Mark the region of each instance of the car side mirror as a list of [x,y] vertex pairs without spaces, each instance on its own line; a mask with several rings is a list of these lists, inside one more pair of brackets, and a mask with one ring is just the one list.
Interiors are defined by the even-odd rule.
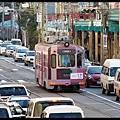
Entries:
[[28,90],[28,94],[31,95],[31,92],[29,91]]
[[22,114],[26,115],[26,111],[24,110],[23,109]]

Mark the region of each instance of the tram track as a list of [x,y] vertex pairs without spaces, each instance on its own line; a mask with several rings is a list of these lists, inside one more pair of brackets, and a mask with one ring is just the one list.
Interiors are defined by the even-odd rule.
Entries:
[[[119,107],[120,105],[116,105],[105,100],[101,100],[101,98],[99,98],[96,96],[93,97],[93,95],[89,95],[91,94],[85,92],[85,95],[83,91],[82,93],[79,91],[73,93],[75,94],[71,96],[71,95],[73,92],[68,93],[70,92],[68,92],[64,93],[66,92],[61,93],[63,92],[52,92],[48,90],[44,89],[40,87],[39,86],[35,88],[33,85],[33,89],[30,85],[28,86],[26,86],[30,92],[36,96],[37,97],[42,97],[46,94],[47,95],[51,94],[53,95],[54,93],[54,96],[71,97],[75,102],[77,104],[85,109],[89,109],[90,111],[94,111],[99,113],[97,114],[101,113],[104,116],[108,118],[110,118],[115,117],[107,112],[109,111],[106,111],[108,110],[113,109],[113,110],[120,111],[120,107]],[[5,67],[4,65],[0,64],[0,68],[7,72],[14,72],[12,71],[11,70],[12,66],[10,67]],[[97,107],[92,103],[96,103],[96,104],[98,103],[103,106],[108,106],[105,108],[109,108],[105,111],[106,110],[103,110],[98,108],[99,106],[98,104],[98,107]],[[20,67],[19,69],[24,71],[27,72],[34,73],[33,71],[25,69],[26,68]],[[24,76],[20,75],[15,76],[20,78],[19,79],[21,78],[25,80],[30,81],[30,79],[28,79]],[[13,82],[18,84],[18,83],[13,81],[12,78],[11,78],[8,76],[5,78],[10,80],[9,81]],[[84,100],[89,101],[91,101],[91,104],[85,102]],[[83,97],[84,99],[83,101],[81,98]],[[44,95],[41,94],[43,91]],[[38,92],[41,91],[41,93]],[[11,64],[10,62],[9,65]],[[115,116],[118,117],[120,116]]]

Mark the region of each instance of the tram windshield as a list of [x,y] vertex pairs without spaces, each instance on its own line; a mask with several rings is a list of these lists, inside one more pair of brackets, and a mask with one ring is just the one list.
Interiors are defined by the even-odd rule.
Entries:
[[75,65],[75,55],[71,54],[73,55],[70,54],[70,55],[63,54],[65,55],[59,55],[58,58],[58,66],[61,67],[74,67]]

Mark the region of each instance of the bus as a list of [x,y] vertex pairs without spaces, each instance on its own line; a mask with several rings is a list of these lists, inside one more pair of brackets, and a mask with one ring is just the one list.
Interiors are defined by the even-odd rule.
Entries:
[[[57,40],[52,43],[46,43],[48,42],[41,43],[37,43],[35,46],[35,68],[35,80],[37,84],[41,87],[45,88],[49,90],[53,90],[57,91],[68,90],[73,91],[83,89],[85,88],[85,75],[84,77],[85,70],[84,66],[85,52],[84,48],[82,46],[78,46],[70,43],[69,40],[65,40],[61,39],[63,40]],[[68,64],[65,64],[66,63]]]

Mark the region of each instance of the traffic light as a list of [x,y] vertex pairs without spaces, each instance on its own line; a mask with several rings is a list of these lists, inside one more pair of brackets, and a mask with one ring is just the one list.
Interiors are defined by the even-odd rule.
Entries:
[[96,10],[97,9],[81,9],[81,13],[94,13]]
[[82,13],[86,13],[86,9],[82,9],[81,12]]

